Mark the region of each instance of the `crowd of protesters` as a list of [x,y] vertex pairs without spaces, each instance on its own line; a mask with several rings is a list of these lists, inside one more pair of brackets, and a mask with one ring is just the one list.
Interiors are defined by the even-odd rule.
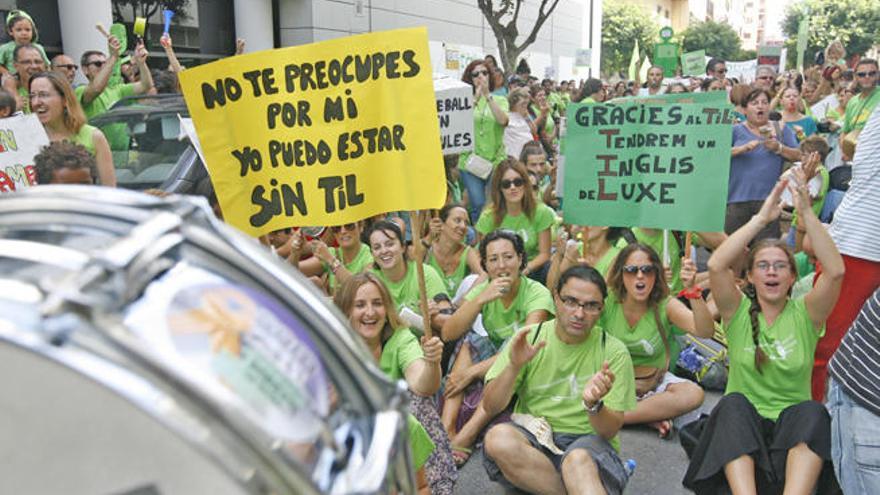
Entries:
[[[880,450],[880,299],[880,198],[880,97],[877,60],[865,57],[847,63],[844,46],[836,41],[825,52],[825,61],[798,73],[760,66],[749,81],[729,78],[724,60],[710,59],[701,78],[667,78],[662,67],[651,67],[644,83],[616,79],[571,81],[537,80],[523,61],[513,74],[504,74],[492,55],[468,63],[461,79],[473,88],[474,151],[446,157],[447,204],[423,226],[403,211],[309,233],[296,229],[279,230],[259,240],[331,296],[388,377],[405,380],[412,394],[410,439],[424,492],[452,493],[457,471],[481,445],[489,478],[510,487],[545,493],[622,493],[630,474],[620,457],[618,432],[626,425],[647,424],[665,438],[679,431],[691,461],[682,483],[697,493],[836,493],[880,493],[877,457],[860,457],[860,447]],[[556,172],[569,103],[600,104],[623,98],[712,91],[725,92],[738,115],[732,127],[729,188],[724,232],[665,233],[655,229],[563,224]],[[12,40],[0,48],[0,115],[34,112],[52,143],[35,158],[38,183],[116,183],[110,150],[127,137],[86,124],[123,97],[177,91],[176,74],[183,70],[166,35],[160,42],[170,61],[166,70],[150,69],[142,43],[124,57],[118,40],[110,35],[106,51],[61,55],[49,62],[38,43],[35,23],[25,12],[13,11],[5,23]],[[724,396],[708,415],[700,415],[707,383],[680,358],[702,340],[726,347]],[[423,272],[428,315],[422,316],[419,271]],[[89,82],[73,88],[77,69]],[[122,80],[113,81],[117,62]]]

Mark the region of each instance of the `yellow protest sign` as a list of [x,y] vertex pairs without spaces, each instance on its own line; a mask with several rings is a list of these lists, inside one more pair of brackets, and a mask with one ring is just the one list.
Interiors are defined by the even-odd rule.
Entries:
[[390,211],[416,210],[442,207],[445,197],[445,182],[426,28],[416,28],[361,35],[308,45],[265,51],[225,59],[181,72],[180,83],[198,135],[209,172],[226,221],[250,235],[259,235],[285,227],[339,225]]

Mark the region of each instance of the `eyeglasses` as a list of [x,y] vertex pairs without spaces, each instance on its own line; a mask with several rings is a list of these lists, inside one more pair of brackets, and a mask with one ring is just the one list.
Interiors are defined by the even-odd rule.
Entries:
[[641,270],[641,273],[646,275],[654,273],[656,269],[655,265],[649,264],[644,265],[624,265],[622,268],[623,272],[629,274],[635,274]]
[[586,313],[596,313],[601,312],[604,303],[597,301],[580,302],[576,298],[569,296],[561,296],[560,298],[565,309],[569,311],[575,311],[579,308],[583,310]]
[[74,64],[57,64],[53,66],[58,69],[72,70],[74,71],[78,69],[78,65]]
[[97,68],[100,69],[106,62],[107,61],[97,60],[95,61],[90,61],[84,64],[86,66],[93,65]]
[[879,71],[870,71],[868,72],[858,72],[855,74],[859,77],[873,77],[877,75]]
[[61,96],[57,93],[43,92],[37,92],[33,93],[29,93],[29,98],[32,99],[38,98],[43,100],[56,96]]
[[486,70],[476,70],[478,71],[473,71],[471,74],[472,78],[474,78],[478,77],[482,75],[488,75],[488,71]]
[[349,223],[341,226],[335,226],[330,229],[334,232],[349,231],[355,230],[355,229],[357,225],[354,223]]
[[502,189],[508,189],[512,187],[517,187],[517,188],[521,187],[525,184],[524,180],[520,178],[518,178],[511,180],[502,180],[500,184]]
[[755,264],[755,267],[762,272],[768,272],[771,267],[777,272],[789,269],[790,265],[787,261],[776,261],[772,263],[765,261],[760,261]]
[[773,78],[773,76],[760,76],[756,78],[762,80],[772,80]]

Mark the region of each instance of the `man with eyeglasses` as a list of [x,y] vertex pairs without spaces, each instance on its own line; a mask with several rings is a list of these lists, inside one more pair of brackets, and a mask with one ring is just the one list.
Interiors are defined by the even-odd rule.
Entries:
[[25,113],[30,113],[29,97],[29,85],[31,77],[46,70],[45,62],[41,51],[34,45],[27,44],[17,46],[13,53],[14,66],[16,70],[16,74],[8,74],[3,77],[2,84],[3,88],[10,92],[16,98],[17,108]]
[[[111,35],[108,39],[109,58],[100,51],[91,50],[84,52],[81,58],[82,71],[88,80],[88,84],[75,88],[75,93],[82,105],[86,117],[90,119],[105,112],[114,104],[121,99],[129,96],[145,94],[152,90],[153,86],[152,78],[146,63],[147,51],[142,43],[138,44],[132,57],[143,75],[138,83],[109,85],[114,66],[119,58],[120,42],[116,37]],[[129,137],[124,124],[114,124],[103,129],[112,150],[127,150],[129,145]]]
[[727,70],[725,61],[717,58],[712,58],[707,62],[706,69],[706,77],[714,78],[723,82],[726,78]]
[[878,77],[878,63],[876,59],[864,58],[859,61],[854,72],[860,92],[849,100],[845,111],[844,122],[840,139],[844,160],[848,161],[853,158],[855,146],[858,141],[858,135],[865,126],[867,121],[880,101],[880,93],[877,89]]
[[79,67],[75,63],[73,59],[67,55],[63,54],[60,54],[52,58],[51,65],[51,70],[64,76],[68,81],[73,88],[76,72]]
[[756,68],[756,78],[754,83],[754,87],[773,92],[773,84],[776,77],[776,73],[772,66],[763,65]]
[[575,266],[562,273],[556,287],[555,303],[557,318],[525,329],[516,334],[502,351],[486,375],[483,405],[490,416],[501,412],[516,393],[517,398],[511,423],[495,425],[485,437],[485,468],[493,481],[533,493],[622,493],[628,477],[619,456],[618,432],[623,424],[624,411],[635,409],[635,387],[631,359],[625,345],[597,326],[608,290],[602,275],[592,267]]
[[90,83],[76,88],[76,94],[82,105],[85,113],[88,118],[104,113],[115,103],[121,99],[129,96],[145,94],[153,88],[152,78],[146,63],[147,51],[142,43],[137,46],[132,57],[142,75],[141,79],[138,83],[109,85],[114,66],[119,58],[120,41],[115,37],[111,35],[108,39],[109,57],[100,51],[92,50],[84,52],[81,58],[82,71]]

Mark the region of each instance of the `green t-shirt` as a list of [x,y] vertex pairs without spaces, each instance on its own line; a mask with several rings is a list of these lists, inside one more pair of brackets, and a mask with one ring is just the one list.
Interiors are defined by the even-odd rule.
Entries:
[[27,114],[31,113],[30,107],[29,103],[30,99],[28,88],[22,87],[24,86],[19,86],[17,89],[18,94],[22,102],[22,109],[21,109],[23,113]]
[[407,328],[401,328],[394,331],[391,337],[383,346],[379,364],[382,371],[391,379],[395,381],[401,379],[405,379],[405,371],[408,366],[418,359],[423,358],[423,352],[418,340],[411,330]]
[[[369,265],[374,261],[369,247],[365,244],[361,243],[358,252],[353,260],[349,263],[343,263],[343,265],[352,275],[361,273],[367,269]],[[331,271],[328,279],[331,292],[335,291],[337,284],[336,276]],[[331,251],[338,260],[342,261],[343,257],[341,248],[331,248]],[[324,269],[329,271],[329,266],[324,265]]]
[[[666,365],[666,348],[657,327],[654,311],[649,309],[632,328],[627,321],[622,305],[613,294],[608,294],[599,324],[609,333],[621,341],[626,347],[630,354],[634,366],[650,366],[660,368]],[[657,309],[659,317],[667,336],[667,340],[671,342],[670,329],[671,325],[667,316],[666,307],[669,299],[662,301]]]
[[[670,231],[669,236],[669,248],[670,266],[672,273],[672,280],[668,282],[673,293],[677,293],[684,288],[680,278],[681,260],[679,256],[682,248],[679,244],[675,236]],[[655,235],[649,235],[644,228],[633,228],[632,230],[638,242],[648,245],[656,251],[661,261],[663,260],[663,230],[657,230]]]
[[851,98],[846,107],[842,132],[847,133],[856,130],[860,130],[864,127],[873,111],[880,101],[880,90],[876,86],[866,100],[861,93]]
[[[16,45],[15,41],[10,41],[1,45],[0,46],[0,63],[6,67],[10,74],[16,74],[17,72],[14,63],[14,58],[13,56]],[[37,48],[41,55],[46,67],[46,70],[49,70],[51,65],[43,47],[38,43],[30,43]]]
[[[474,143],[474,152],[479,156],[491,162],[496,165],[507,157],[503,141],[504,129],[495,119],[493,112],[485,98],[480,98],[475,104],[473,113],[475,142]],[[508,101],[504,96],[491,95],[499,107],[506,113],[509,109]],[[459,156],[459,168],[464,170],[471,153],[466,151]]]
[[[593,266],[607,281],[608,277],[608,273],[618,254],[627,244],[626,240],[620,237],[615,244],[612,244],[606,252]],[[584,250],[583,241],[578,241],[578,247],[579,253],[583,254]]]
[[[604,342],[602,329],[596,324],[585,341],[576,345],[569,345],[559,339],[555,330],[555,319],[542,324],[540,334],[536,336],[537,325],[527,328],[529,342],[547,341],[545,347],[539,351],[534,358],[523,366],[516,378],[514,390],[518,398],[513,411],[546,418],[555,433],[595,434],[582,403],[582,394],[587,382],[600,370],[605,360],[616,378],[610,391],[603,399],[604,406],[616,411],[627,411],[635,409],[636,401],[633,367],[629,354],[623,344],[613,336],[605,334]],[[510,346],[505,346],[485,376],[486,384],[503,372],[510,362]],[[609,441],[616,450],[620,449],[620,439],[616,436]]]
[[94,136],[94,132],[98,130],[98,129],[85,123],[80,129],[77,134],[71,137],[70,141],[76,144],[83,146],[93,156],[95,156]]
[[[403,279],[397,282],[391,282],[380,269],[371,270],[386,286],[398,311],[406,307],[420,314],[420,300],[417,270],[414,262],[410,261],[407,265],[407,271]],[[423,265],[426,291],[428,300],[432,300],[436,294],[446,293],[444,284],[440,276],[435,269],[428,265]]]
[[470,272],[467,262],[468,254],[472,248],[466,245],[460,256],[457,266],[452,274],[446,274],[435,257],[432,250],[428,252],[427,264],[435,269],[443,281],[446,288],[447,295],[454,296],[457,291],[459,286],[463,280]]
[[745,395],[763,417],[773,420],[777,419],[782,410],[792,405],[811,399],[811,380],[816,344],[826,329],[814,327],[807,312],[803,299],[790,300],[771,326],[767,325],[763,315],[759,313],[759,344],[769,359],[763,364],[760,374],[755,367],[755,351],[749,314],[750,300],[743,295],[740,305],[729,322],[723,322],[728,341],[729,365],[729,375],[725,394],[739,392]]
[[[83,111],[88,119],[104,113],[114,104],[121,99],[135,94],[135,84],[120,84],[113,86],[107,86],[93,101],[88,104],[83,103],[82,99],[87,86],[85,85],[75,88],[75,93],[78,100],[82,103]],[[114,124],[105,126],[102,130],[110,145],[111,151],[128,151],[130,142],[126,125],[122,124]]]
[[423,466],[435,449],[435,445],[426,430],[417,419],[411,414],[407,414],[407,422],[409,437],[409,443],[411,450],[414,469],[417,470]]
[[[481,312],[483,325],[493,343],[497,347],[521,328],[529,314],[538,310],[545,310],[552,315],[556,313],[552,297],[548,289],[541,284],[524,276],[520,276],[519,287],[516,296],[509,307],[505,307],[503,301],[499,298],[483,306]],[[490,282],[487,280],[471,289],[465,297],[467,301],[473,300],[487,288]]]
[[524,213],[515,216],[505,215],[500,225],[495,225],[493,208],[490,204],[484,208],[475,226],[476,230],[485,236],[495,230],[500,229],[510,230],[518,234],[523,240],[528,260],[530,261],[537,255],[539,250],[538,239],[541,232],[550,228],[555,223],[555,214],[551,208],[542,203],[537,203],[534,214],[531,219]]

